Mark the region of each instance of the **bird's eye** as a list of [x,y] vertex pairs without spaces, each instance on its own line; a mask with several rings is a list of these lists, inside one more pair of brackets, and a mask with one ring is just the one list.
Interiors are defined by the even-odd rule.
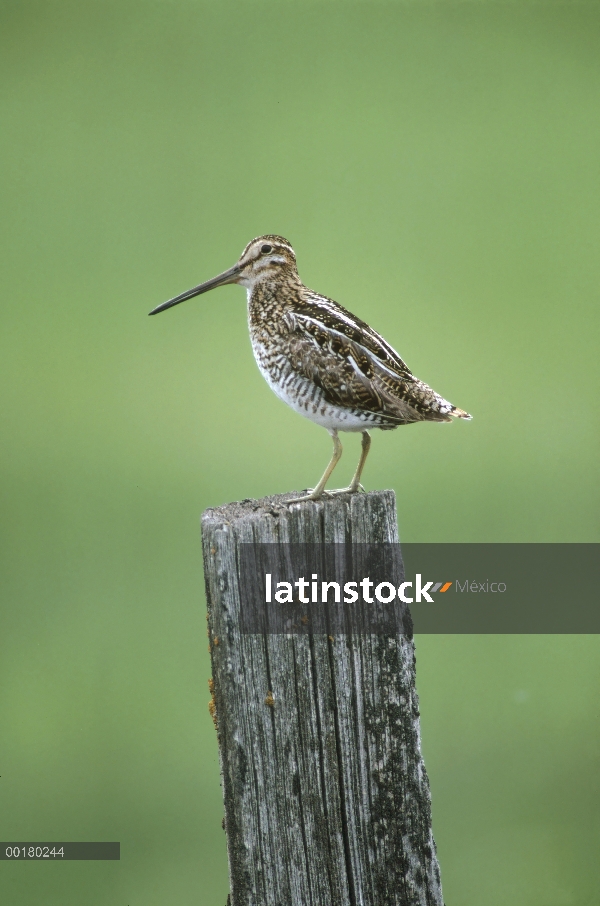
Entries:
[[266,254],[270,253],[273,249],[274,248],[270,245],[266,244],[261,247],[261,252],[262,254]]

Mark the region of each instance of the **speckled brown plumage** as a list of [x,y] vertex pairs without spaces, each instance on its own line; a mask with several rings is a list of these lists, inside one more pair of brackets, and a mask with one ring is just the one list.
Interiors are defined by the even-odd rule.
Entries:
[[[248,320],[253,351],[261,373],[276,394],[296,411],[327,429],[334,439],[334,455],[324,476],[308,497],[312,499],[328,494],[357,491],[370,442],[367,432],[369,428],[391,429],[420,421],[451,421],[452,417],[471,419],[469,414],[451,404],[413,374],[393,348],[374,330],[339,304],[307,288],[298,275],[295,252],[289,242],[279,235],[264,235],[250,242],[233,268],[158,307],[152,314],[220,285],[233,282],[246,286],[248,297]],[[341,454],[341,445],[337,436],[338,431],[361,431],[363,435],[363,454],[351,485],[338,492],[324,492],[324,486]]]

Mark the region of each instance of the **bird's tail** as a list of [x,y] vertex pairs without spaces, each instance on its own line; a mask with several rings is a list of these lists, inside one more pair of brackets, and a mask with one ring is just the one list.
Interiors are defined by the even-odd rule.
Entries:
[[450,413],[453,417],[460,418],[467,420],[471,420],[472,416],[464,410],[453,406]]

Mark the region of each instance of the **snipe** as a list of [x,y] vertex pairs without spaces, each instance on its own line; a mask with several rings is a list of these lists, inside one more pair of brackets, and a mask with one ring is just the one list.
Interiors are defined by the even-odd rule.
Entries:
[[[368,325],[337,303],[307,288],[298,275],[295,252],[289,242],[280,236],[267,235],[251,240],[233,268],[158,306],[149,314],[154,315],[190,298],[222,285],[236,283],[247,288],[249,329],[254,355],[260,370],[272,390],[297,412],[328,430],[333,439],[333,455],[321,479],[313,490],[290,503],[357,491],[371,442],[368,428],[387,430],[421,421],[450,421],[452,417],[471,419],[467,412],[453,405],[413,375],[394,349]],[[326,492],[325,486],[342,453],[338,431],[362,432],[362,452],[354,477],[347,488]]]

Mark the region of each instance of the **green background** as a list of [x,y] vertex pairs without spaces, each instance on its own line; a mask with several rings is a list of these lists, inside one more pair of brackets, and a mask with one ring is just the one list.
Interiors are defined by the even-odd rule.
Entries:
[[[331,454],[328,434],[283,406],[266,387],[251,357],[242,288],[229,286],[150,319],[149,308],[232,265],[249,239],[269,231],[292,240],[304,281],[364,317],[396,347],[416,374],[475,417],[472,423],[428,424],[375,435],[364,484],[396,488],[401,536],[405,541],[597,541],[596,456],[599,265],[600,5],[334,2],[2,2],[0,6],[2,324],[0,338],[1,484],[0,838],[4,840],[121,840],[120,863],[0,864],[0,896],[5,904],[57,906],[224,906],[228,886],[216,741],[207,706],[210,669],[206,644],[198,518],[206,506],[314,485]],[[447,906],[592,906],[599,891],[599,648],[597,637],[444,637],[416,638],[424,753],[432,784],[434,827]],[[348,481],[358,456],[359,438],[348,435],[337,484]]]

